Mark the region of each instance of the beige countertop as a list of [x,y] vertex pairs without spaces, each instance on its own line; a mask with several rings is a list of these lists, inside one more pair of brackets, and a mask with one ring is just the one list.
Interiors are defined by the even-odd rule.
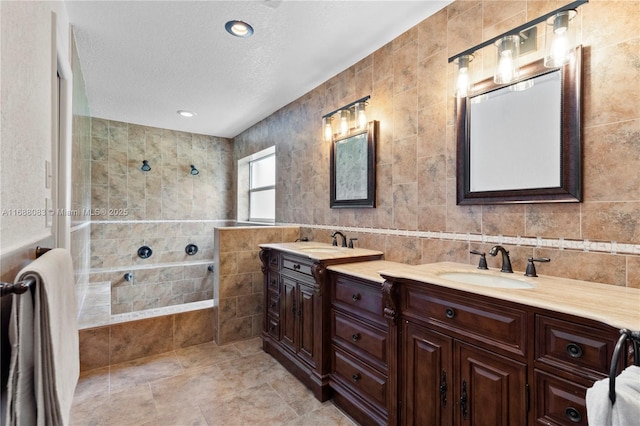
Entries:
[[[376,273],[390,277],[408,279],[464,291],[558,312],[574,315],[598,321],[617,328],[624,328],[635,331],[640,330],[640,289],[629,288],[571,279],[541,275],[537,277],[527,277],[521,272],[506,274],[493,269],[487,271],[479,270],[473,265],[445,262],[413,266],[406,264],[404,268],[376,269]],[[506,276],[533,284],[533,288],[516,289],[487,287],[477,285],[460,283],[443,278],[439,275],[449,272],[471,272],[498,277]]]
[[349,248],[332,246],[331,244],[310,241],[308,242],[280,243],[272,243],[258,244],[262,248],[275,249],[314,260],[318,261],[356,257],[381,255],[384,253],[380,251],[358,248]]
[[382,284],[386,280],[377,272],[383,270],[388,271],[402,269],[409,267],[408,265],[400,263],[382,260],[376,260],[374,261],[357,262],[345,264],[331,265],[326,269],[336,272],[375,282]]

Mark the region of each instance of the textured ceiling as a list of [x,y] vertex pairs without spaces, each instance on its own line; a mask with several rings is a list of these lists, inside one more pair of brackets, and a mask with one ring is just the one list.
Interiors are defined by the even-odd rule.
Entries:
[[[223,137],[233,137],[379,48],[446,5],[451,1],[314,1],[66,1],[67,12],[74,29],[92,115],[96,117]],[[224,23],[234,19],[246,20],[255,28],[254,36],[245,39],[233,37],[225,32]],[[178,116],[176,110],[193,110],[198,116],[189,119]]]

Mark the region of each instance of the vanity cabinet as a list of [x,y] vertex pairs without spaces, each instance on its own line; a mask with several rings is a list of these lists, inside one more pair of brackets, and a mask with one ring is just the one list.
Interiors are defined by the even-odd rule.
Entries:
[[350,249],[342,256],[329,256],[322,260],[299,254],[292,250],[280,250],[279,246],[291,247],[295,243],[261,244],[260,256],[264,278],[264,298],[263,349],[275,358],[301,381],[312,390],[317,399],[324,401],[332,397],[329,382],[330,356],[329,313],[330,298],[327,291],[327,278],[326,269],[327,265],[379,259],[383,253],[360,249]]
[[[473,292],[387,274],[383,271],[386,314],[396,319],[400,329],[397,376],[398,374],[399,423],[405,425],[561,425],[566,426],[587,425],[586,391],[595,381],[608,377],[613,352],[619,336],[618,329],[594,320]],[[617,372],[621,372],[629,361],[620,357]]]
[[402,336],[401,348],[402,360],[401,376],[402,424],[413,425],[525,425],[527,421],[527,399],[528,395],[525,333],[527,312],[501,304],[487,304],[455,295],[424,285],[401,288]]
[[395,351],[396,347],[394,333],[389,333],[388,321],[384,316],[384,310],[382,290],[382,280],[378,275],[378,280],[369,280],[331,271],[330,278],[331,310],[331,357],[330,384],[334,394],[334,402],[360,423],[365,425],[374,424],[382,425],[396,424],[396,406],[397,400],[395,367],[396,363]]

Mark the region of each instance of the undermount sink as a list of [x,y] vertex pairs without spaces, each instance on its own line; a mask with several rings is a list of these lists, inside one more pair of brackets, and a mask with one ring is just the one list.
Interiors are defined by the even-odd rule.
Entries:
[[342,250],[342,248],[338,247],[333,247],[320,246],[316,247],[308,247],[300,248],[297,250],[304,252],[326,253],[333,253],[338,252]]
[[501,276],[489,275],[476,272],[448,272],[437,275],[444,279],[461,283],[489,287],[515,289],[522,289],[533,288],[536,286],[529,282],[505,276]]

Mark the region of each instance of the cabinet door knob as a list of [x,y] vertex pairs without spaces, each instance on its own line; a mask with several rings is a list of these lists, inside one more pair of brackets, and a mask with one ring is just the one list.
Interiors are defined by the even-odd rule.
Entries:
[[361,295],[359,294],[353,294],[352,296],[352,300],[355,302],[359,301],[361,299]]
[[270,307],[271,308],[275,308],[276,306],[276,302],[271,302]]
[[573,407],[567,407],[565,411],[566,416],[570,421],[574,423],[578,423],[582,421],[582,417],[579,411]]
[[445,314],[447,318],[451,319],[455,317],[455,312],[453,308],[448,308],[445,310]]
[[361,377],[359,373],[356,373],[352,375],[352,378],[354,382],[358,382],[359,381]]
[[275,330],[275,325],[273,324],[270,325],[270,329],[271,331]]
[[352,341],[355,342],[359,341],[361,337],[359,333],[354,333],[352,336]]
[[583,351],[580,345],[576,343],[568,343],[566,347],[566,351],[570,357],[575,358],[579,358],[583,355]]
[[276,286],[276,282],[277,283],[275,279],[272,279],[271,282],[272,286]]

